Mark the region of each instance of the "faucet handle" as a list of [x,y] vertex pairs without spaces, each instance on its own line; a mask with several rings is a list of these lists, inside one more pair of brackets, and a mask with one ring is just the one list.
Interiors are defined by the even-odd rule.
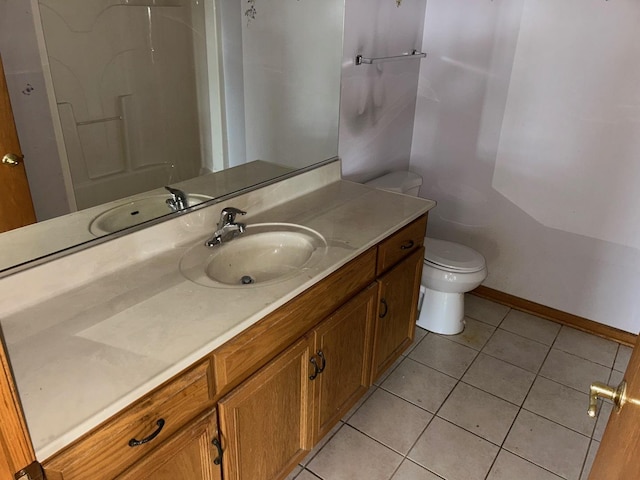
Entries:
[[218,224],[219,229],[228,224],[235,222],[236,215],[245,215],[247,212],[234,207],[225,207],[221,212],[220,222]]
[[171,198],[166,201],[167,204],[172,211],[177,211],[184,210],[188,206],[186,193],[181,190],[167,186],[163,187],[171,194]]

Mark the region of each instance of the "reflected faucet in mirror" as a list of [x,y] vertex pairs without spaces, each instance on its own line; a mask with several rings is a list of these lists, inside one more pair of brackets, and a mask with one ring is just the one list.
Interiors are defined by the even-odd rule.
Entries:
[[166,202],[167,205],[172,212],[177,212],[186,209],[188,206],[187,196],[186,193],[179,189],[166,186],[164,188],[171,194],[171,198],[167,199]]
[[[344,10],[344,0],[292,4],[286,1],[267,2],[250,26],[242,19],[242,6],[235,0],[196,2],[178,0],[101,1],[34,0],[27,11],[0,3],[0,14],[8,27],[0,42],[9,88],[10,97],[38,224],[29,226],[24,234],[7,233],[6,244],[12,246],[0,261],[0,276],[54,255],[63,255],[78,246],[89,247],[96,238],[144,227],[182,212],[179,195],[167,205],[164,185],[170,184],[186,193],[186,205],[247,191],[337,157],[337,149]],[[25,93],[24,85],[40,85],[44,88],[31,88]],[[52,239],[43,245],[39,238]]]

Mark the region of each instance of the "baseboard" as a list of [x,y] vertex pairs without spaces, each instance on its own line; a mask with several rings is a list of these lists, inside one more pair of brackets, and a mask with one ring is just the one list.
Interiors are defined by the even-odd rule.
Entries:
[[636,343],[637,335],[578,316],[549,307],[509,294],[484,286],[479,286],[470,293],[480,297],[485,298],[521,311],[528,313],[596,335],[611,340],[633,347]]

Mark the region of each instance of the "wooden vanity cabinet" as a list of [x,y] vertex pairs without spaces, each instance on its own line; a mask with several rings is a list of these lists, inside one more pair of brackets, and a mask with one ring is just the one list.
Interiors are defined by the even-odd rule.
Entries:
[[284,478],[310,450],[312,445],[312,428],[310,412],[312,408],[310,370],[311,345],[308,337],[304,337],[218,402],[222,445],[224,450],[223,469],[225,480],[273,480]]
[[116,478],[119,480],[179,480],[183,479],[222,480],[220,450],[215,446],[218,438],[217,425],[217,414],[215,408],[201,417],[191,422],[177,433],[160,444],[156,449]]
[[[194,457],[194,443],[174,441],[175,434],[185,438],[184,429],[201,436],[205,427],[193,419],[214,407],[210,363],[207,359],[173,378],[106,421],[75,442],[55,454],[42,463],[47,480],[112,480],[137,463],[157,455],[157,450],[169,451],[172,457],[183,463],[185,458]],[[213,454],[207,450],[198,450],[198,455],[203,458]],[[208,426],[206,432],[214,432],[216,427]],[[137,445],[136,440],[143,440]]]

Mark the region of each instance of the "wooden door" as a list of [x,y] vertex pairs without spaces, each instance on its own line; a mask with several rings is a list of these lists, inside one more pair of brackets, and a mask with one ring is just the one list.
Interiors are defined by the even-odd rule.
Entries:
[[219,452],[212,440],[218,439],[216,410],[213,410],[188,425],[165,441],[156,449],[118,477],[117,480],[221,480],[221,472]]
[[589,477],[590,480],[635,480],[640,479],[640,462],[637,457],[640,450],[640,348],[636,344],[624,377],[627,383],[627,401],[619,412],[612,412],[603,437]]
[[222,446],[224,451],[223,470],[225,480],[275,480],[284,479],[310,450],[312,443],[311,433],[310,356],[310,342],[305,337],[293,345],[223,398],[218,405]]
[[377,293],[377,284],[371,286],[344,305],[319,325],[314,331],[314,342],[313,359],[319,370],[313,381],[314,409],[314,444],[328,433],[331,429],[367,390],[370,385],[370,373],[373,330]]
[[417,306],[424,251],[424,246],[398,264],[379,279],[379,300],[374,339],[372,381],[378,378],[401,354],[411,343],[414,337],[417,312]]
[[13,479],[15,473],[35,462],[35,455],[25,422],[5,350],[4,344],[0,335],[0,479]]
[[0,190],[3,194],[0,204],[0,233],[36,222],[35,215],[25,169],[22,159],[22,154],[16,130],[1,58],[0,59],[0,159],[7,154],[15,154],[20,160],[18,165],[0,163]]

